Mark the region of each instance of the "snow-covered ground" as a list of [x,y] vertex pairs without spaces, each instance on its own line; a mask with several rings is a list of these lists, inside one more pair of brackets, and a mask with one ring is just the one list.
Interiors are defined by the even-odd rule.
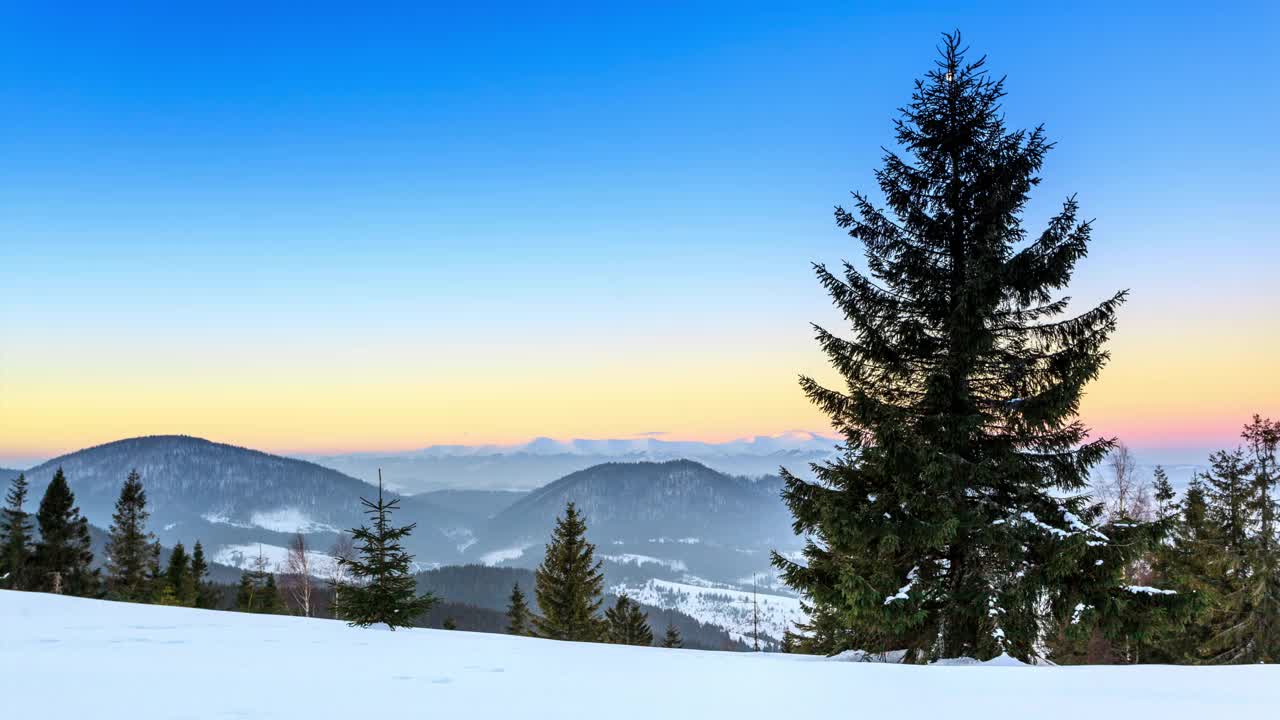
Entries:
[[338,532],[339,528],[314,520],[303,511],[295,508],[280,508],[269,512],[256,512],[251,515],[249,521],[251,525],[277,532],[288,533],[298,532],[305,533],[330,532]]
[[[265,568],[273,572],[281,572],[286,567],[289,550],[281,546],[259,543],[246,543],[223,546],[216,551],[212,558],[214,562],[243,569],[254,568],[260,555],[266,563]],[[325,553],[314,551],[307,551],[308,560],[312,570],[310,574],[317,577],[331,577],[335,562],[333,557]]]
[[520,558],[528,548],[532,547],[532,544],[527,543],[520,545],[493,551],[486,553],[480,557],[481,563],[487,566],[496,566],[504,562]]
[[727,653],[571,643],[454,631],[357,629],[339,622],[106,602],[0,590],[0,715],[6,718],[128,720],[153,718],[342,719],[366,717],[467,718],[475,720],[609,718],[613,720],[744,718],[977,718],[1206,720],[1218,717],[1266,718],[1280,710],[1280,668],[1273,666],[1186,668],[1156,666],[1056,668],[988,666],[910,667],[772,654]]
[[329,532],[338,532],[339,528],[314,520],[304,512],[295,508],[281,508],[268,512],[254,512],[247,522],[237,522],[224,512],[211,512],[203,514],[202,518],[211,523],[228,525],[243,528],[256,528],[285,533],[299,532],[304,533]]
[[707,587],[652,578],[643,584],[620,584],[610,588],[610,592],[627,595],[638,602],[666,609],[677,610],[705,623],[725,628],[733,639],[752,643],[755,614],[757,610],[760,636],[781,640],[785,631],[806,618],[798,598],[757,592],[753,597],[753,592],[724,587]]

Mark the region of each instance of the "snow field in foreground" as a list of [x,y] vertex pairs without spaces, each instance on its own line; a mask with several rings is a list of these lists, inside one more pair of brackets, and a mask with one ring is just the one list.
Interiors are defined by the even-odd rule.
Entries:
[[579,644],[454,631],[357,629],[339,622],[106,602],[0,590],[0,707],[4,718],[102,719],[145,718],[465,718],[469,720],[545,718],[602,718],[632,720],[747,718],[825,719],[830,718],[1007,718],[1097,720],[1108,718],[1209,719],[1228,715],[1263,719],[1280,714],[1280,668],[1273,666],[1185,668],[1163,666],[1054,668],[981,666],[914,667],[833,661],[810,657]]

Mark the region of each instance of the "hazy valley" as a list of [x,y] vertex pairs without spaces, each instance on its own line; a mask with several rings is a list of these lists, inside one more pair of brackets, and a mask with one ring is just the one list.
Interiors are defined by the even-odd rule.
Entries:
[[[693,460],[606,462],[577,470],[533,490],[440,489],[401,496],[396,522],[418,524],[406,542],[420,571],[463,565],[530,570],[538,564],[557,516],[571,500],[582,510],[611,592],[626,592],[652,608],[679,611],[702,622],[725,629],[739,642],[750,632],[753,582],[766,616],[759,633],[766,644],[780,639],[785,622],[799,619],[798,601],[778,583],[769,561],[771,550],[792,554],[802,547],[780,496],[781,481],[775,474],[752,478],[721,473]],[[328,554],[340,534],[362,523],[359,499],[376,494],[375,486],[320,464],[184,436],[151,436],[113,442],[57,457],[25,471],[35,497],[41,496],[59,466],[67,476],[83,514],[102,537],[125,477],[135,468],[142,477],[151,513],[149,527],[164,546],[200,541],[214,566],[213,580],[233,581],[236,568],[250,568],[262,557],[270,568],[282,567],[293,534],[302,533],[321,577],[331,561]],[[497,610],[510,586],[471,599],[471,604]],[[817,456],[816,446],[805,450],[772,448],[759,457],[774,461],[798,451],[804,457]]]

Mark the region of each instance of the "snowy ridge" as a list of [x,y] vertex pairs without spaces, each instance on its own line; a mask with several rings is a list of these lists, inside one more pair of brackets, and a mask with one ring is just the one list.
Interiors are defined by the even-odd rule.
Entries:
[[283,533],[295,533],[338,532],[339,528],[332,525],[316,521],[299,509],[286,507],[264,512],[260,511],[252,513],[249,519],[249,524],[255,527]]
[[728,587],[707,587],[652,578],[643,584],[617,584],[609,590],[615,594],[625,594],[639,602],[661,608],[677,610],[697,619],[701,622],[725,628],[734,639],[748,643],[752,642],[754,611],[758,606],[760,637],[780,641],[785,631],[806,618],[798,598],[756,592],[753,599],[753,593]]
[[650,564],[666,567],[674,571],[681,572],[685,571],[687,567],[684,562],[677,560],[670,560],[639,554],[626,553],[617,555],[601,554],[600,558],[621,564],[631,564],[641,567]]
[[476,489],[534,489],[576,471],[607,462],[658,462],[683,459],[696,461],[725,473],[756,478],[776,474],[780,465],[787,465],[793,472],[808,473],[808,463],[827,459],[835,453],[839,439],[817,433],[799,431],[770,436],[759,436],[721,443],[672,440],[656,437],[601,439],[568,439],[536,438],[530,442],[511,445],[439,445],[408,452],[381,452],[307,456],[310,460],[369,482],[375,482],[380,467],[387,485],[408,494],[453,487]]
[[[146,720],[172,717],[333,720],[368,717],[370,697],[378,698],[380,714],[390,717],[567,719],[606,716],[612,720],[828,718],[854,716],[901,718],[1080,720],[1084,718],[1158,718],[1162,720],[1201,720],[1229,714],[1246,718],[1269,718],[1280,705],[1280,668],[1274,666],[1186,667],[1151,666],[1050,668],[973,665],[924,667],[852,662],[770,653],[713,652],[564,642],[455,631],[357,629],[335,621],[108,602],[42,594],[0,591],[0,618],[7,620],[0,649],[0,688],[6,717],[57,720]],[[74,692],[63,691],[70,656],[87,672],[75,672]],[[124,693],[140,678],[164,678],[148,692]]]
[[526,550],[533,546],[532,542],[518,545],[497,550],[486,553],[480,557],[481,563],[487,566],[495,566],[507,561],[518,559],[522,556]]
[[[222,564],[243,569],[250,569],[254,567],[260,555],[266,564],[266,569],[273,572],[281,572],[285,570],[289,549],[280,546],[258,543],[222,546],[213,556],[213,561]],[[306,554],[310,565],[313,569],[311,574],[317,577],[330,577],[336,563],[333,557],[322,552],[308,551]]]
[[268,511],[254,511],[246,522],[234,521],[226,511],[204,513],[201,518],[207,522],[241,528],[256,528],[282,533],[308,533],[338,532],[340,528],[314,520],[299,509],[286,507]]
[[579,438],[562,440],[541,436],[525,443],[474,445],[434,445],[415,451],[398,454],[434,457],[464,457],[523,454],[534,455],[637,455],[652,459],[671,459],[692,454],[706,456],[744,454],[753,455],[767,455],[789,451],[829,451],[838,443],[838,438],[811,431],[795,430],[772,435],[761,435],[717,443],[713,442],[670,440],[652,436],[628,438],[585,439]]

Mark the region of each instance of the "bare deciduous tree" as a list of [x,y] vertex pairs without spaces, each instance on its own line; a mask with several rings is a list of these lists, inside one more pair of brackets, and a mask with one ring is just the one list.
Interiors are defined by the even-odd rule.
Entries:
[[332,588],[334,608],[338,607],[338,598],[344,586],[351,581],[346,563],[355,557],[355,551],[353,542],[350,536],[344,533],[339,534],[329,553],[333,560],[328,567],[327,579]]
[[1153,511],[1150,484],[1147,479],[1139,477],[1137,461],[1126,444],[1119,442],[1107,460],[1108,475],[1103,478],[1098,487],[1099,495],[1105,506],[1109,520],[1115,522],[1138,520],[1145,521],[1153,519]]
[[[1115,523],[1148,522],[1155,519],[1155,507],[1152,499],[1151,482],[1146,478],[1140,476],[1137,461],[1130,449],[1123,442],[1119,442],[1106,461],[1106,474],[1097,485],[1097,495],[1104,505],[1107,521]],[[1135,560],[1123,569],[1126,582],[1135,585],[1148,585],[1153,579],[1154,571],[1149,558],[1144,557]]]
[[316,571],[308,552],[304,536],[300,533],[296,533],[289,546],[284,567],[281,574],[286,596],[292,605],[306,617],[310,617],[312,612],[313,576]]

